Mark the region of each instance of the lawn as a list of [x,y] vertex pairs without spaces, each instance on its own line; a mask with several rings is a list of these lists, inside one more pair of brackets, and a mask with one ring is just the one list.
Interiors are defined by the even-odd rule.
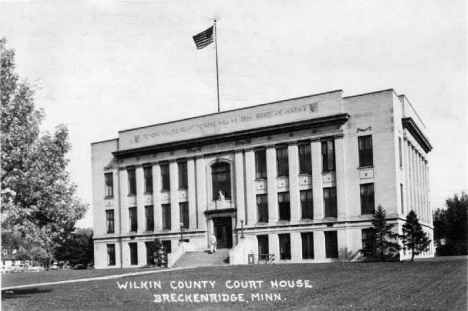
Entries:
[[[296,264],[282,264],[220,267],[169,271],[155,274],[125,277],[118,279],[35,287],[2,292],[2,310],[202,310],[401,310],[467,310],[467,262],[465,258],[455,260],[379,263]],[[244,285],[248,288],[230,288]],[[120,290],[119,285],[128,287]]]

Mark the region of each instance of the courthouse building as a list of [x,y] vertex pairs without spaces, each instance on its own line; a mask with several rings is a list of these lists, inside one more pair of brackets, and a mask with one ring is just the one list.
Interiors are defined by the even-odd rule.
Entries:
[[[255,260],[270,253],[276,262],[326,262],[359,260],[363,236],[371,225],[372,214],[379,204],[386,210],[388,219],[399,233],[409,211],[414,210],[429,238],[433,240],[432,212],[429,203],[428,164],[427,155],[432,148],[425,134],[425,125],[405,96],[391,89],[343,98],[340,90],[165,123],[120,131],[117,138],[92,144],[92,165],[95,267],[102,268],[142,266],[147,264],[147,245],[158,237],[170,253],[169,260],[171,265],[187,252],[208,250],[211,233],[218,238],[218,248],[229,248],[230,264],[245,264],[254,256]],[[433,256],[432,247],[420,256]],[[408,258],[409,252],[399,252],[400,259]]]

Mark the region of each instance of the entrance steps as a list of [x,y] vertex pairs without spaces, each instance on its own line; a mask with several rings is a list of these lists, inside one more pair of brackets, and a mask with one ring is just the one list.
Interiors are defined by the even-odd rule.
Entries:
[[191,268],[195,267],[218,266],[222,266],[229,265],[229,249],[218,249],[215,253],[211,254],[207,251],[187,252],[172,266],[175,268]]

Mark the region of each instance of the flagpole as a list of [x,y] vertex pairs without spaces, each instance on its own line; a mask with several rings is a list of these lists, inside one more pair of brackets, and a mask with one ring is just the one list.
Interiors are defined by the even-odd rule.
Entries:
[[216,20],[214,20],[214,24],[215,40],[216,61],[216,68],[217,86],[217,94],[218,110],[218,114],[220,111],[220,105],[219,88],[219,81],[218,64],[218,60],[217,45],[217,41]]

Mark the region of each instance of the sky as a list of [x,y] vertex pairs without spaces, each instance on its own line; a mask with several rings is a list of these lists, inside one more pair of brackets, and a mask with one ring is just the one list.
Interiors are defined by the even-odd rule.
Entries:
[[220,98],[222,111],[340,89],[348,96],[392,88],[399,94],[405,94],[427,126],[426,134],[434,148],[429,155],[430,177],[430,200],[432,209],[444,207],[445,199],[468,188],[467,171],[468,156],[467,63],[467,2],[462,0],[440,1],[335,1],[331,0],[299,1],[105,1],[0,1],[0,36],[8,39],[7,47],[15,49],[18,74],[32,82],[40,80],[43,87],[36,92],[35,105],[45,110],[46,117],[40,129],[52,132],[59,123],[69,127],[72,150],[69,154],[71,179],[77,184],[77,195],[90,206],[90,211],[78,225],[92,228],[91,143],[115,138],[121,130],[217,112],[215,51],[213,44],[202,50],[197,50],[191,37],[209,27],[217,20]]

